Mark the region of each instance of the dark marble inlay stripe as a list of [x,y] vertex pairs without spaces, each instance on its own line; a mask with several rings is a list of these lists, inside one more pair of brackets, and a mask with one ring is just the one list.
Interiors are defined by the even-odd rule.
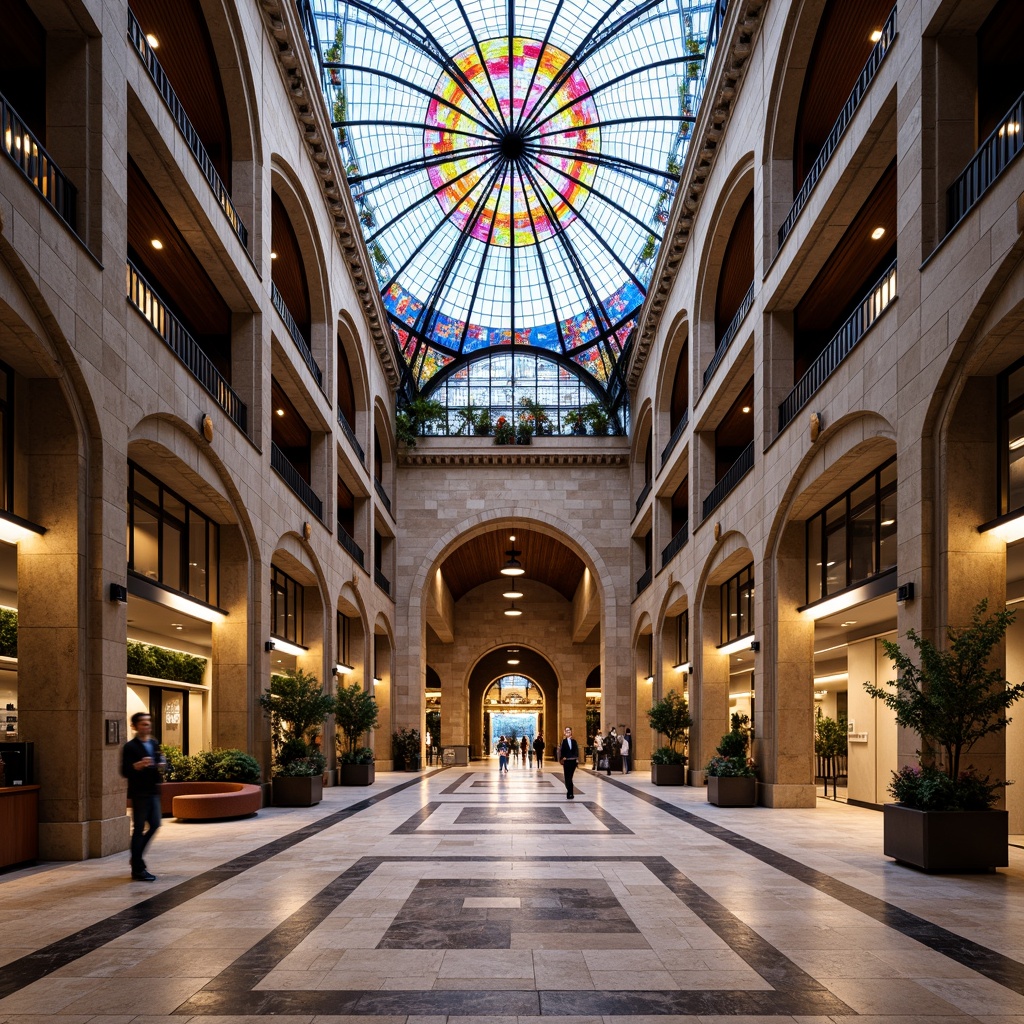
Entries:
[[436,769],[329,815],[170,888],[154,896],[1,967],[0,972],[0,1000],[121,936],[181,906],[187,902],[265,861],[404,790],[446,769]]
[[[447,828],[425,829],[421,827],[438,808],[450,806],[451,802],[433,802],[423,805],[392,831],[392,835],[410,834],[452,837],[486,835],[507,835],[512,828],[516,835],[585,835],[597,837],[608,834],[631,835],[635,833],[598,804],[581,800],[577,806],[586,807],[608,831],[604,832],[592,829],[562,828],[555,826],[537,828],[525,827],[516,822],[510,822],[505,828]],[[510,803],[510,807],[527,807],[532,805]],[[490,805],[471,805],[485,807]],[[558,807],[562,805],[546,805]]]
[[921,943],[960,964],[1019,994],[1024,995],[1024,964],[857,888],[715,823],[612,778],[602,777],[605,782],[617,787],[743,852],[864,914],[874,920]]

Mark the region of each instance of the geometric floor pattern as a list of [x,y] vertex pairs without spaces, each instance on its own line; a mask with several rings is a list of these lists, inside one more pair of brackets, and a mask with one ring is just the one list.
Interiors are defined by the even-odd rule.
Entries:
[[244,821],[194,824],[166,820],[147,858],[159,881],[151,885],[128,881],[125,855],[73,864],[48,865],[0,875],[0,1024],[264,1021],[363,1021],[392,1024],[553,1021],[563,1024],[647,1024],[655,1018],[668,1024],[818,1024],[868,1018],[870,1024],[1024,1023],[1024,850],[1010,848],[1010,867],[992,875],[931,877],[896,865],[881,855],[881,814],[824,801],[808,810],[721,809],[708,806],[703,789],[653,787],[644,772],[610,778],[578,771],[586,797],[566,802],[558,771],[523,768],[499,777],[490,764],[414,775],[381,774],[369,790],[329,789],[318,808],[265,810]]

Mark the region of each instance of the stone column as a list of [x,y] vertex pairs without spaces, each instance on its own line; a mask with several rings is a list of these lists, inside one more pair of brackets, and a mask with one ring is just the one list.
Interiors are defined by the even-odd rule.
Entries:
[[720,591],[718,585],[709,585],[697,607],[696,621],[690,623],[694,633],[694,652],[700,660],[694,662],[694,672],[690,679],[690,706],[693,725],[690,732],[688,774],[690,785],[703,785],[703,767],[714,753],[721,737],[729,729],[729,660],[717,650],[720,639]]
[[222,525],[220,529],[219,604],[228,614],[226,619],[212,625],[213,679],[211,689],[211,733],[213,746],[243,749],[252,752],[257,751],[259,709],[255,699],[270,679],[254,678],[249,665],[260,663],[264,659],[252,657],[254,626],[266,604],[263,591],[252,595],[254,615],[251,622],[249,617],[251,571],[249,555],[238,526]]

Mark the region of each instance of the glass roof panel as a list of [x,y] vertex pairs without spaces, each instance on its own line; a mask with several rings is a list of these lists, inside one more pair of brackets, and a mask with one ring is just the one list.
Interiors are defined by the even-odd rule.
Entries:
[[608,385],[642,303],[667,218],[704,80],[704,64],[712,18],[722,16],[720,0],[301,0],[323,69],[324,89],[378,283],[414,388],[423,389],[438,372],[506,345],[541,350],[584,369],[599,390]]

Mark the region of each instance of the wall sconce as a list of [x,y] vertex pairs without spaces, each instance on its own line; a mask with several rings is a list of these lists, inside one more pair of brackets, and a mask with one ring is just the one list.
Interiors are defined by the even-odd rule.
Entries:
[[683,662],[673,666],[673,670],[675,671],[689,674],[692,670],[692,666],[690,662]]
[[649,674],[645,679],[645,682],[649,684],[653,684],[655,678],[653,674]]
[[128,591],[126,586],[116,583],[111,583],[109,590],[109,599],[113,602],[126,604],[128,600]]
[[756,640],[752,640],[750,644],[750,651],[754,653],[759,653],[760,649],[760,642]]
[[339,663],[334,666],[333,673],[335,675],[344,675],[351,674],[354,670],[353,666],[343,663]]
[[897,590],[896,603],[901,604],[914,600],[914,582],[909,582],[898,586]]
[[282,653],[297,657],[301,656],[307,653],[308,649],[280,638],[268,639],[265,643],[265,651],[269,653],[276,650]]
[[265,643],[265,652],[269,653],[274,651],[276,648],[276,643],[272,640],[267,640]]
[[373,677],[373,685],[380,685],[383,681],[382,677],[375,675]]

